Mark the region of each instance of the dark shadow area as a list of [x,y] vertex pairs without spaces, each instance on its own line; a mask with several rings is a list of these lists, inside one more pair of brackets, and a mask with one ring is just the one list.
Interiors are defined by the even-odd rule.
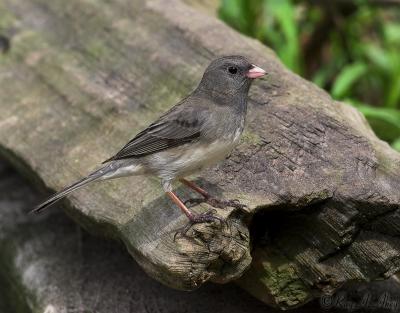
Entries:
[[10,40],[9,38],[5,36],[0,34],[0,52],[3,53],[7,53],[10,49],[11,43],[10,45]]
[[[328,199],[311,205],[300,210],[282,206],[259,210],[254,216],[250,224],[250,230],[252,250],[268,248],[272,250],[287,253],[283,256],[292,261],[307,248],[316,247],[322,251],[326,251],[326,255],[320,258],[321,263],[350,246],[351,241],[335,249],[329,243],[329,237],[323,238],[321,230],[318,226],[325,217],[325,210],[328,206],[344,213],[351,208]],[[317,305],[322,312],[366,312],[377,313],[400,312],[400,286],[398,276],[395,275],[386,280],[367,282],[356,281],[343,285],[334,295],[326,295],[315,301],[303,307],[299,311],[306,308],[317,310]],[[374,208],[358,204],[358,208],[373,214]],[[315,242],[310,241],[313,233],[316,237]],[[359,231],[356,230],[352,235],[356,237]],[[357,225],[365,226],[361,220]]]

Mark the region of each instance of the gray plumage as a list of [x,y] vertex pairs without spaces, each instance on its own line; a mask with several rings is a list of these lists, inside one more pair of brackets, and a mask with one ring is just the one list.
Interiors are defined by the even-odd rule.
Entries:
[[[252,80],[264,74],[261,69],[248,62],[243,56],[227,56],[215,60],[208,66],[198,87],[187,97],[138,134],[123,147],[119,152],[109,159],[103,162],[104,166],[79,181],[57,193],[41,204],[32,211],[38,212],[54,203],[73,191],[91,182],[133,175],[154,175],[160,178],[165,191],[172,191],[171,183],[176,179],[190,175],[225,158],[238,143],[244,127],[247,108],[247,96]],[[254,75],[254,69],[259,69],[258,76]]]

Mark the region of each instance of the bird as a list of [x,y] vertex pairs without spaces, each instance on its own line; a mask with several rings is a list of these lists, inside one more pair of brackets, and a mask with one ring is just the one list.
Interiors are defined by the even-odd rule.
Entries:
[[101,167],[69,186],[56,193],[35,207],[32,212],[38,213],[49,207],[72,192],[90,183],[105,180],[134,175],[153,175],[159,177],[164,191],[189,219],[188,225],[199,223],[210,222],[221,219],[214,215],[215,211],[195,214],[188,208],[187,203],[182,201],[173,190],[172,183],[178,181],[201,195],[201,201],[206,202],[213,207],[223,208],[228,206],[235,207],[243,207],[237,200],[220,200],[213,197],[205,190],[185,177],[196,173],[225,159],[238,143],[245,125],[249,89],[254,79],[267,75],[266,71],[248,61],[245,57],[238,55],[218,57],[212,61],[206,69],[198,86],[186,97],[135,136],[113,156],[103,162]]

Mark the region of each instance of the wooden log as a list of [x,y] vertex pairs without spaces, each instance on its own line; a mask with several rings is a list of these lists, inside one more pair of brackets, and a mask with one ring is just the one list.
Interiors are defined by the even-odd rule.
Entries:
[[[173,290],[160,284],[144,273],[122,248],[122,245],[110,240],[100,240],[84,231],[65,216],[58,206],[51,213],[34,220],[25,210],[41,200],[42,195],[34,190],[22,177],[0,159],[0,313],[19,312],[23,313],[34,312],[84,312],[111,313],[183,312],[256,313],[272,313],[277,311],[263,305],[256,299],[233,284],[225,285],[208,284],[196,292],[191,293]],[[307,313],[320,306],[317,303],[303,307],[295,313]]]
[[[188,237],[173,239],[174,232],[187,221],[164,195],[158,181],[152,178],[136,177],[95,184],[73,194],[64,203],[70,216],[91,232],[123,241],[129,252],[152,277],[174,288],[193,289],[209,281],[222,283],[237,279],[251,266],[238,283],[264,301],[282,308],[298,306],[319,295],[332,292],[348,281],[386,278],[399,270],[399,190],[400,156],[385,143],[377,139],[360,113],[346,104],[334,101],[323,91],[284,68],[273,52],[256,41],[242,36],[216,19],[178,0],[127,1],[53,0],[0,0],[0,34],[11,39],[8,52],[0,56],[0,152],[37,185],[50,190],[57,190],[86,174],[115,152],[136,133],[193,89],[207,64],[218,55],[242,54],[269,71],[268,79],[256,83],[251,91],[246,130],[240,145],[224,163],[203,173],[197,181],[221,198],[238,198],[249,207],[248,211],[218,210],[218,214],[227,219],[226,225],[206,224],[193,226]],[[191,196],[180,185],[176,190],[183,198]],[[196,207],[197,212],[207,207]]]

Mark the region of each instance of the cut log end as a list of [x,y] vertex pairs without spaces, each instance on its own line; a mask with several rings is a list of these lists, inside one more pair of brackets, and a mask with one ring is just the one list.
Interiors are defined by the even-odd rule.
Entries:
[[[146,243],[146,249],[142,248],[141,251],[146,251],[148,255],[143,255],[136,249],[129,250],[149,274],[173,288],[185,290],[192,290],[197,288],[208,281],[219,283],[225,283],[239,278],[251,264],[250,246],[250,238],[247,225],[244,224],[243,212],[236,209],[232,210],[217,209],[217,215],[224,217],[222,222],[202,223],[192,225],[185,234],[176,233],[186,224],[186,219],[180,219],[179,222],[160,235],[153,241]],[[135,238],[126,238],[125,242],[128,248],[134,246],[130,240]]]

